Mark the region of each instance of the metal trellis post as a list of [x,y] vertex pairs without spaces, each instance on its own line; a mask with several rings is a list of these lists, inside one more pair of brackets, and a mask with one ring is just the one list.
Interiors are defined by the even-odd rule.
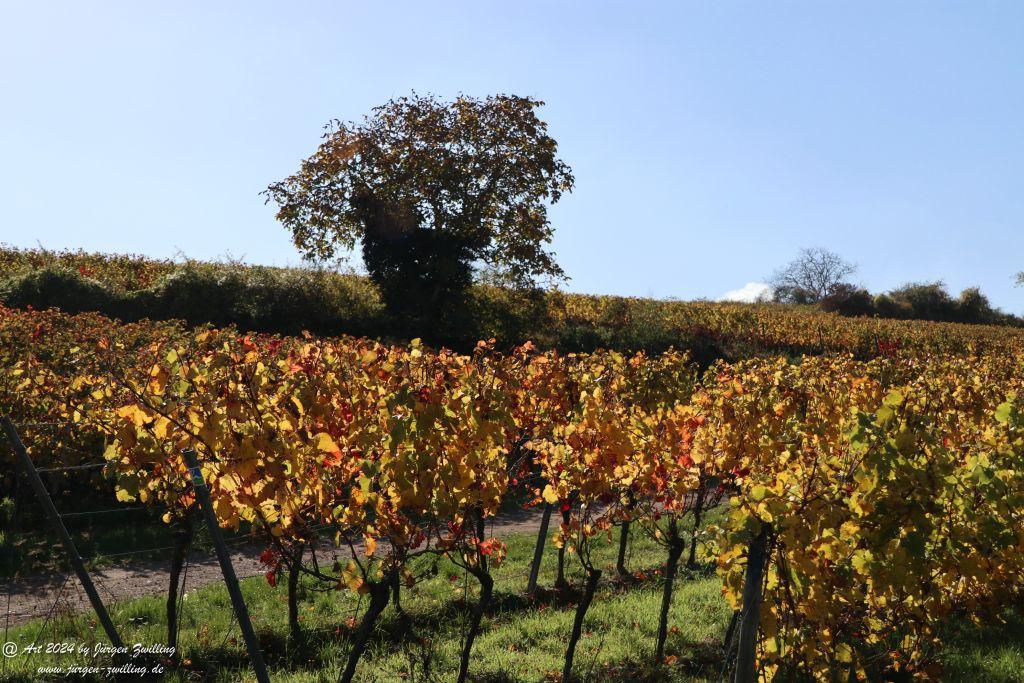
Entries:
[[216,516],[209,490],[202,475],[196,452],[191,449],[184,449],[182,453],[191,476],[191,482],[212,539],[237,620],[243,635],[258,683],[269,683],[270,679],[263,659],[258,640],[252,626],[248,611]]

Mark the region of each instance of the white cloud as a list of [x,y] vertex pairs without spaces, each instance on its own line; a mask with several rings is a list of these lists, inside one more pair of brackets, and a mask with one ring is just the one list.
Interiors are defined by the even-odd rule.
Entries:
[[771,293],[771,286],[765,283],[757,282],[748,282],[745,286],[739,289],[727,292],[718,299],[722,301],[753,302],[770,297]]

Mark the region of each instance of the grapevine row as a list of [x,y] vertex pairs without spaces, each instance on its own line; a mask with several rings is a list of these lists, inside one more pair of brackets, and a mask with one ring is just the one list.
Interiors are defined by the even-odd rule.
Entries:
[[[667,576],[673,576],[685,550],[682,530],[711,498],[728,498],[729,520],[719,528],[699,531],[716,560],[726,599],[738,610],[750,542],[761,535],[769,540],[758,653],[762,671],[783,669],[830,681],[838,674],[862,680],[897,674],[936,679],[942,625],[954,615],[981,620],[1013,602],[1024,582],[1024,420],[1020,399],[1020,354],[945,355],[903,354],[863,361],[840,355],[718,363],[702,372],[686,355],[558,354],[524,346],[503,354],[484,341],[468,356],[412,344],[394,347],[363,339],[243,335],[231,330],[189,331],[169,325],[146,338],[144,326],[121,326],[94,318],[5,312],[8,317],[31,316],[63,334],[26,343],[2,369],[3,405],[20,420],[41,415],[74,423],[78,432],[105,443],[106,475],[116,480],[118,500],[153,504],[170,524],[188,524],[196,509],[179,452],[189,447],[199,452],[222,526],[252,525],[267,541],[268,580],[300,575],[370,596],[343,679],[351,678],[375,620],[402,588],[416,585],[415,557],[445,554],[480,582],[480,596],[462,652],[460,680],[468,674],[472,644],[494,587],[489,571],[507,552],[499,540],[486,537],[485,524],[510,500],[549,504],[563,515],[554,543],[578,558],[587,575],[564,665],[567,679],[586,611],[602,575],[590,556],[596,539],[627,522],[665,545]],[[334,570],[304,563],[305,549],[326,538],[351,547],[352,561]],[[655,652],[661,661],[672,580],[668,581]]]

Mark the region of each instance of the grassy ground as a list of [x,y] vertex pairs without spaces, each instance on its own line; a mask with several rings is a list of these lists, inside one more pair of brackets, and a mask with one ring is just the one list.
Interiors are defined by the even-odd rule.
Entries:
[[[656,674],[649,668],[661,593],[657,576],[647,571],[648,578],[628,585],[605,582],[588,614],[576,659],[576,672],[583,681],[719,681],[722,664],[721,644],[730,616],[715,577],[706,571],[680,577],[671,614],[668,653],[676,661]],[[573,616],[572,599],[543,598],[533,605],[521,599],[533,542],[529,535],[509,538],[509,562],[495,571],[497,608],[487,618],[475,648],[471,670],[477,682],[548,681],[559,672]],[[357,679],[364,682],[454,680],[468,599],[474,600],[472,588],[452,566],[441,560],[438,575],[403,595],[403,606],[413,619],[415,635],[403,637],[395,612],[390,608],[361,664]],[[271,588],[262,577],[243,580],[243,589],[275,682],[336,681],[347,652],[347,619],[357,616],[358,600],[349,593],[305,591],[301,607],[305,643],[288,642],[285,588]],[[184,600],[181,640],[185,665],[168,676],[169,681],[232,681],[253,679],[223,585],[214,585],[189,593]],[[949,681],[1020,681],[1024,666],[1024,621],[1016,617],[1000,630],[952,629],[950,647],[944,655]],[[162,597],[154,596],[112,606],[112,616],[127,643],[166,643]],[[38,622],[13,629],[6,639],[19,644],[59,642],[87,643],[104,642],[99,629],[88,617],[59,616],[44,628]],[[37,667],[107,662],[105,658],[21,653],[0,664],[0,681],[42,680]],[[646,539],[637,538],[631,548],[631,569],[655,568],[663,559],[662,549]],[[614,562],[614,544],[602,545],[598,555],[609,576]],[[542,585],[554,579],[554,554],[549,552],[541,574]]]

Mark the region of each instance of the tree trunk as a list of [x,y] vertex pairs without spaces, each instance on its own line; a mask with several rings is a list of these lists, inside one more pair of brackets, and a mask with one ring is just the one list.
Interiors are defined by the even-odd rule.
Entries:
[[400,601],[401,595],[401,585],[402,577],[400,572],[396,571],[392,573],[390,589],[392,597],[392,601],[396,609],[404,619],[405,614]]
[[630,529],[630,521],[626,520],[621,524],[620,531],[618,551],[616,566],[617,574],[622,577],[628,576],[628,572],[625,567],[625,560],[628,544]]
[[301,573],[301,565],[304,548],[300,547],[298,552],[298,556],[292,560],[288,567],[289,571],[288,580],[288,619],[290,634],[293,640],[299,640],[302,634],[298,618],[298,596],[299,580]]
[[575,650],[581,635],[585,615],[593,599],[602,571],[595,569],[588,569],[584,593],[576,610],[572,631],[566,653],[562,676],[562,683],[568,683],[570,679]]
[[[616,565],[616,572],[621,577],[629,576],[625,566],[626,554],[628,546],[629,536],[631,523],[628,518],[621,524],[620,531],[619,544]],[[631,490],[628,494],[628,500],[627,509],[631,512],[635,506],[635,502]]]
[[[566,554],[565,543],[559,549],[557,559],[557,573],[555,583],[555,589],[562,590],[568,587],[568,583],[565,577],[565,562]],[[563,524],[568,524],[571,512],[567,509],[562,511]]]
[[694,508],[694,524],[692,536],[690,542],[689,554],[687,566],[692,569],[697,567],[696,557],[697,543],[697,537],[702,519],[703,508],[707,492],[704,484],[698,490]]
[[465,683],[468,672],[472,647],[479,630],[480,624],[492,597],[494,583],[492,576],[486,570],[479,572],[473,572],[480,584],[480,598],[473,612],[461,655],[458,683]]
[[655,657],[655,666],[660,666],[663,661],[668,628],[668,619],[675,579],[680,558],[684,549],[684,540],[679,536],[677,521],[672,519],[669,525],[669,551],[665,570],[663,596],[660,614]]
[[174,533],[166,608],[167,618],[167,645],[175,650],[175,657],[176,653],[179,620],[178,609],[179,586],[183,567],[187,556],[187,552],[194,535],[194,529],[190,518],[185,518]]
[[531,565],[528,583],[526,591],[527,596],[532,596],[536,591],[540,568],[549,528],[553,505],[549,503],[545,505],[536,541],[533,559]]
[[[477,564],[476,568],[470,570],[480,583],[480,597],[478,603],[473,612],[461,655],[459,672],[457,683],[465,683],[468,671],[472,647],[478,632],[482,618],[489,604],[493,591],[493,579],[489,573],[487,557],[477,550],[476,554]],[[481,509],[475,509],[474,513],[476,526],[475,536],[478,543],[484,541],[485,531],[485,519]]]
[[365,651],[367,643],[378,619],[388,604],[390,596],[390,576],[386,576],[382,581],[368,583],[370,600],[368,608],[354,637],[352,646],[345,669],[339,679],[340,683],[351,683],[354,677],[359,660]]

